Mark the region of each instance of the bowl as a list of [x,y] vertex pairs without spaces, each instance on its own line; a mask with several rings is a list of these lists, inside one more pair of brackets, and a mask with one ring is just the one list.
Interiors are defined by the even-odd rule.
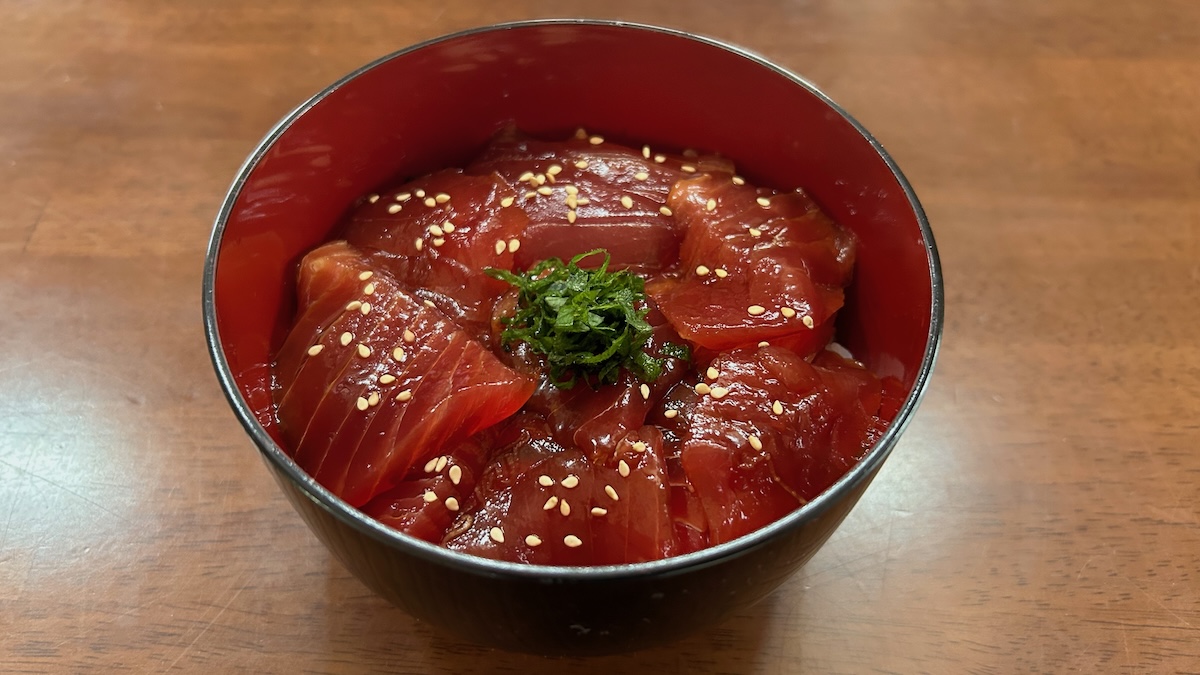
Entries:
[[[912,188],[877,141],[855,120],[807,81],[752,53],[715,40],[668,29],[613,21],[549,20],[496,25],[449,35],[396,52],[349,74],[304,103],[275,126],[241,167],[217,216],[205,263],[203,309],[209,351],[226,398],[282,490],[319,540],[364,584],[417,618],[477,643],[540,654],[596,654],[631,650],[672,640],[721,621],[771,593],[819,549],[863,494],[908,424],[927,384],[941,335],[943,302],[939,263],[931,231]],[[391,530],[352,508],[307,475],[287,456],[271,410],[271,360],[294,310],[294,266],[301,254],[320,242],[355,199],[396,175],[412,175],[465,162],[510,121],[532,134],[564,138],[578,126],[628,143],[718,151],[733,159],[747,178],[782,190],[801,185],[860,239],[856,275],[838,324],[838,339],[879,375],[899,377],[909,394],[889,429],[862,461],[822,495],[783,519],[741,538],[695,553],[649,563],[585,568],[533,566],[482,559],[445,550]]]

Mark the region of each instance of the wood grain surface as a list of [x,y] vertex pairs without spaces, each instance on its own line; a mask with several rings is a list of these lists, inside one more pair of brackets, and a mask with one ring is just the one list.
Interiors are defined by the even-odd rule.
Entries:
[[[766,0],[682,3],[650,0],[462,2],[91,2],[0,0],[0,670],[7,672],[643,672],[1155,673],[1200,671],[1200,40],[1200,2],[1175,1]],[[929,396],[875,484],[825,548],[775,595],[721,627],[660,649],[607,658],[551,660],[486,650],[437,633],[372,595],[329,556],[283,499],[219,392],[204,346],[199,301],[203,252],[217,206],[241,161],[279,117],[340,75],[376,57],[426,38],[495,21],[552,16],[610,17],[669,25],[737,42],[809,77],[871,129],[904,169],[924,203],[941,247],[947,293],[946,337]]]

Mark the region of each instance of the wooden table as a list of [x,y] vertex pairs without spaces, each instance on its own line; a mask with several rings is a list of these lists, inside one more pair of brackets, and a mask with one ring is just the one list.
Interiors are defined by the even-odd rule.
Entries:
[[[500,672],[1167,672],[1200,670],[1200,48],[1200,5],[1190,0],[1131,3],[935,0],[678,3],[617,0],[610,2],[313,3],[261,2],[148,3],[0,0],[0,670],[7,672],[209,671],[462,672],[489,666]],[[391,50],[453,30],[502,20],[563,15],[605,16],[674,26],[740,43],[810,77],[875,133],[903,167],[928,209],[944,261],[948,308],[944,348],[923,408],[868,494],[818,556],[769,599],[717,629],[662,649],[595,660],[555,661],[484,650],[434,631],[373,596],[328,555],[281,496],[221,396],[203,344],[199,303],[202,255],[217,206],[239,164],[275,120],[341,74]]]

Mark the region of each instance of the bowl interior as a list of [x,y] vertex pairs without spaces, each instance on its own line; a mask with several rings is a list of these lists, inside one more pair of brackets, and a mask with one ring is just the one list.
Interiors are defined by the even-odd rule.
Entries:
[[748,179],[783,190],[802,185],[838,220],[856,232],[860,243],[855,282],[839,323],[839,340],[879,374],[899,377],[912,392],[924,379],[934,343],[936,260],[914,197],[872,139],[821,94],[752,55],[670,31],[611,23],[549,22],[462,33],[401,52],[358,71],[306,104],[277,127],[243,169],[221,214],[214,234],[215,266],[210,289],[216,341],[228,364],[228,378],[264,430],[278,443],[282,441],[270,410],[270,360],[292,316],[294,264],[304,252],[321,241],[353,200],[396,175],[413,175],[465,161],[504,125],[512,123],[535,135],[565,136],[580,126],[613,140],[676,149],[691,147],[720,152],[733,159]]

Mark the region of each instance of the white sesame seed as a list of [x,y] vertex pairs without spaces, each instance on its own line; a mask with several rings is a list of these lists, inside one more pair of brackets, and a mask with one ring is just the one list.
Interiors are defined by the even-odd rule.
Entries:
[[367,345],[363,344],[359,344],[357,347],[357,352],[359,356],[363,358],[367,358],[371,356],[372,351]]
[[706,209],[711,212],[715,210],[717,206],[717,201],[713,198],[709,198],[706,203]]
[[446,221],[442,226],[443,231],[446,233],[451,233],[455,231],[456,227],[452,222]]
[[714,367],[709,366],[706,372],[706,376],[710,379],[718,379],[719,375],[719,371]]
[[409,200],[412,195],[408,192],[402,192],[404,193],[399,193],[395,195],[394,199],[399,202],[404,202]]
[[547,168],[546,173],[549,176],[555,176],[563,170],[562,166],[556,164],[552,164]]
[[685,164],[680,167],[683,172],[688,173],[692,173],[696,172],[696,167],[692,165]]
[[431,300],[425,299],[427,300],[423,300],[423,304],[427,307],[433,309],[431,308],[436,308],[436,305]]
[[703,265],[696,266],[695,273],[699,276],[707,276],[711,271],[708,267]]
[[648,400],[650,393],[650,387],[644,383],[639,386],[639,391],[641,395],[644,400]]
[[369,405],[368,400],[364,397],[358,397],[356,401],[356,408],[360,411],[364,411],[368,409]]
[[760,206],[765,207],[770,207],[770,200],[765,197],[759,197],[755,200]]
[[754,450],[758,451],[762,450],[763,446],[762,442],[757,435],[751,434],[748,439],[749,443]]
[[811,316],[805,315],[802,319],[803,324],[810,329],[814,328],[815,323]]
[[542,186],[537,188],[536,192],[541,195],[546,196],[551,195],[553,191],[551,187],[547,186]]
[[646,443],[642,441],[635,441],[631,446],[634,451],[638,453],[646,452],[647,447]]
[[675,418],[679,413],[679,411],[675,409],[668,409],[663,413],[665,418],[671,419]]
[[506,243],[502,240],[497,240],[494,246],[494,250],[496,255],[503,254],[506,248]]
[[442,228],[439,225],[435,224],[429,226],[428,231],[436,237],[440,237],[444,235]]
[[757,228],[752,227],[748,229],[749,234],[754,237],[759,237],[762,235],[762,231]]
[[354,337],[353,334],[347,331],[342,333],[339,339],[340,344],[347,347]]
[[397,347],[393,350],[392,355],[393,359],[398,362],[404,361],[406,356],[404,349],[400,347]]
[[386,374],[379,376],[379,383],[385,385],[393,383],[397,379],[393,375],[384,373]]
[[558,503],[559,499],[557,496],[552,496],[547,499],[542,508],[546,511],[550,510],[556,507]]
[[364,315],[368,315],[372,308],[371,304],[365,302],[359,307],[360,312]]
[[554,480],[549,476],[544,474],[538,477],[538,483],[544,487],[548,487],[554,485]]
[[649,177],[649,173],[642,171],[644,172],[638,172],[634,174],[634,178],[639,181],[646,181]]
[[564,190],[567,195],[573,197],[578,195],[579,191],[577,187],[573,185],[569,184],[564,186]]
[[462,478],[462,467],[456,464],[449,468],[448,475],[453,485],[458,485]]
[[720,399],[727,395],[729,391],[728,389],[724,387],[717,386],[712,388],[710,394],[713,399]]
[[567,476],[562,480],[560,484],[564,487],[570,489],[577,487],[579,483],[579,479],[576,475],[572,474]]
[[593,507],[590,511],[591,515],[599,517],[606,516],[608,510],[601,507]]
[[449,460],[447,456],[443,455],[443,456],[438,457],[437,462],[435,466],[435,472],[439,473],[443,471],[447,465]]
[[776,400],[772,404],[771,409],[774,414],[779,415],[783,413],[783,407],[780,401]]
[[497,543],[504,543],[504,534],[502,529],[498,527],[492,527],[489,532],[490,538]]
[[565,198],[564,202],[569,209],[575,209],[578,205],[577,197],[575,193],[568,193],[567,197]]
[[433,490],[427,490],[423,492],[422,498],[424,502],[428,503],[432,503],[438,500],[438,496]]
[[394,203],[388,206],[387,211],[390,214],[396,214],[402,210],[402,205]]
[[424,189],[417,189],[414,194],[418,198],[423,198],[427,195]]
[[574,548],[578,547],[582,545],[582,541],[578,537],[574,535],[567,535],[564,539],[564,544],[569,547]]
[[438,204],[443,204],[447,202],[451,199],[450,195],[444,193],[440,193],[435,196],[435,202]]
[[543,541],[537,535],[531,534],[525,537],[525,542],[528,546],[532,547],[536,547],[540,545]]
[[434,238],[431,243],[432,243],[434,247],[440,247],[445,244],[445,238]]
[[506,208],[512,206],[515,200],[513,196],[508,196],[501,199],[500,206]]
[[415,248],[418,252],[422,250],[423,248],[423,241],[421,238],[417,238],[414,244]]
[[564,498],[559,501],[559,511],[561,515],[565,517],[570,515],[571,509],[569,504],[567,500]]
[[623,477],[628,477],[630,473],[630,468],[626,461],[622,459],[619,461],[618,468],[619,474]]
[[345,308],[348,311],[353,311],[357,310],[361,308],[362,302],[357,300],[354,300],[347,304]]
[[540,186],[545,184],[548,179],[546,174],[538,174],[533,177],[532,183]]
[[372,407],[376,406],[380,401],[380,395],[376,392],[372,392],[368,398],[368,405]]
[[362,292],[366,295],[372,295],[375,291],[375,286],[373,282],[368,282],[364,287]]
[[403,333],[403,340],[407,343],[413,343],[415,340],[415,333],[408,329],[405,329]]
[[793,308],[785,306],[780,309],[780,313],[787,318],[791,318],[795,316],[797,312]]
[[307,351],[308,356],[315,356],[319,354],[324,349],[324,345],[318,344],[311,346]]
[[524,198],[526,200],[530,200],[536,197],[537,193],[534,191],[529,191],[525,193]]
[[610,485],[606,485],[604,489],[605,493],[609,497],[614,501],[619,501],[619,497],[617,493],[614,488]]
[[725,278],[728,276],[728,272],[723,268],[717,268],[713,273],[719,278]]
[[368,271],[361,272],[358,276],[359,281],[365,281],[369,279],[373,276],[373,272],[368,270]]
[[761,347],[765,347],[769,346],[769,342],[767,341],[760,341],[757,346],[761,348]]
[[593,135],[588,140],[591,145],[601,145],[604,141],[604,137],[597,135]]
[[404,402],[409,401],[412,397],[412,392],[406,389],[398,394],[395,398],[397,401]]
[[572,224],[576,222],[577,216],[576,212],[573,210],[568,210],[566,216],[568,223]]
[[371,194],[368,198],[368,202],[373,204],[377,202],[380,196],[377,194]]
[[626,209],[632,208],[633,204],[633,201],[631,197],[627,195],[621,197],[620,202]]
[[666,157],[664,155],[658,154],[654,156],[654,162],[657,163],[662,163],[666,161]]
[[585,206],[589,204],[590,200],[586,198],[580,197],[577,201],[577,205],[580,206]]
[[519,239],[514,238],[509,240],[507,246],[508,252],[513,253],[517,252],[521,244]]
[[694,388],[697,394],[702,395],[700,396],[707,395],[711,392],[711,387],[707,384],[702,382],[697,384]]
[[459,501],[455,497],[451,496],[452,497],[447,497],[444,503],[447,509],[452,512],[457,512],[460,508]]
[[517,178],[518,182],[525,182],[533,179],[535,174],[531,171],[525,171]]
[[672,210],[668,207],[664,205],[659,210],[661,214],[665,216],[669,216],[673,215]]
[[579,169],[586,169],[589,167],[589,163],[585,160],[579,160],[575,162],[575,167]]
[[424,204],[428,207],[435,207],[437,204],[436,199],[432,197],[424,198]]
[[425,473],[433,473],[436,466],[437,459],[436,457],[430,459],[424,466]]
[[642,149],[642,156],[647,159],[649,159],[651,155],[651,151],[650,146],[644,145]]
[[732,178],[732,182],[736,185],[740,186],[745,184],[745,180],[741,177],[735,174]]
[[765,307],[758,305],[752,305],[747,308],[748,315],[749,314],[752,316],[758,316],[764,314],[766,310]]

